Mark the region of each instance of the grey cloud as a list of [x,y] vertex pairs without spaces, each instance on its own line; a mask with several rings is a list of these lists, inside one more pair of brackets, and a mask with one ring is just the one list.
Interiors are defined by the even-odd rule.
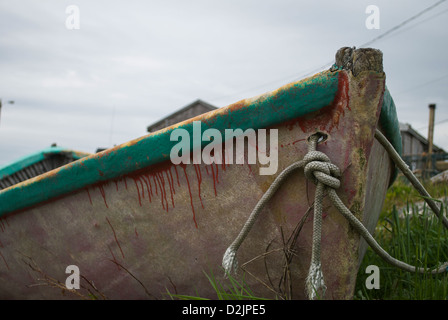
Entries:
[[[0,97],[3,101],[15,99],[16,105],[4,105],[0,127],[0,165],[56,142],[67,147],[93,152],[97,147],[107,147],[144,135],[146,126],[198,98],[205,100],[220,107],[242,99],[269,91],[298,78],[332,60],[338,47],[363,44],[435,2],[374,1],[381,11],[381,30],[368,30],[365,26],[365,9],[371,1],[297,1],[291,0],[269,1],[265,0],[193,1],[75,1],[80,8],[81,30],[65,29],[65,8],[72,3],[57,0],[41,1],[20,0],[12,2],[0,1]],[[416,129],[427,124],[427,104],[437,102],[436,121],[448,118],[446,85],[448,78],[425,86],[419,86],[448,73],[447,48],[448,23],[446,17],[447,4],[443,4],[420,19],[372,45],[383,51],[387,83],[396,103],[400,121],[411,123]],[[448,122],[436,126],[435,143],[448,150]]]

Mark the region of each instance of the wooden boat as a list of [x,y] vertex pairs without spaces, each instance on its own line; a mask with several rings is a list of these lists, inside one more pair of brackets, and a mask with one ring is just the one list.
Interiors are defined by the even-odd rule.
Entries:
[[77,160],[89,155],[88,153],[63,148],[55,146],[41,150],[4,166],[0,168],[0,190],[11,186],[62,166],[69,163]]
[[[217,281],[225,281],[221,263],[224,252],[238,234],[255,205],[284,168],[304,158],[308,148],[307,139],[318,131],[327,137],[318,144],[318,150],[324,152],[342,170],[341,185],[337,192],[347,207],[373,232],[388,186],[394,178],[395,169],[387,153],[374,138],[375,129],[380,128],[396,148],[400,151],[401,141],[394,103],[385,85],[385,75],[382,69],[382,54],[379,50],[342,48],[336,55],[336,63],[331,69],[257,97],[243,100],[121,145],[87,157],[0,191],[0,299],[58,299],[88,297],[115,299],[170,299],[167,293],[216,298],[216,294],[205,274],[213,275]],[[270,298],[305,298],[304,285],[310,262],[312,227],[312,215],[306,216],[312,206],[315,185],[306,179],[302,170],[297,170],[287,178],[264,208],[238,253],[239,268],[237,276],[242,278],[255,295]],[[192,134],[194,121],[200,121],[202,131],[212,127],[222,133],[227,129],[278,129],[278,145],[267,152],[278,151],[278,170],[272,175],[259,175],[262,164],[237,164],[224,158],[222,164],[173,164],[169,153],[178,142],[170,139],[171,132],[181,128]],[[330,202],[324,199],[322,235],[322,266],[327,288],[325,299],[348,299],[352,297],[359,264],[365,250],[360,237]],[[81,289],[65,289],[66,280],[71,274],[66,272],[67,265],[79,267]]]

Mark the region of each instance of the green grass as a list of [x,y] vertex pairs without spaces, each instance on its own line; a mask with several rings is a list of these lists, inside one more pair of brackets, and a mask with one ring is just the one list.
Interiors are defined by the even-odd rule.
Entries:
[[[212,271],[210,271],[210,274],[204,273],[208,279],[210,284],[216,293],[216,299],[219,300],[267,300],[256,296],[252,292],[247,285],[244,280],[239,281],[230,274],[227,275],[226,283],[221,282],[214,276]],[[168,291],[169,297],[174,300],[210,300],[199,296],[195,296],[178,294],[173,294]]]
[[[420,214],[416,212],[417,204],[423,200],[411,186],[398,180],[389,190],[386,199],[375,233],[375,238],[379,243],[390,255],[411,265],[427,268],[435,267],[448,260],[448,231],[425,204]],[[381,299],[386,300],[390,299],[423,300],[448,300],[448,273],[436,275],[411,273],[401,270],[386,263],[369,248],[359,269],[354,299]],[[447,185],[432,185],[428,184],[424,186],[435,199],[442,198],[441,205],[442,212],[447,216]],[[365,285],[366,278],[370,275],[365,273],[367,265],[375,265],[379,267],[380,273],[380,289],[367,289]]]

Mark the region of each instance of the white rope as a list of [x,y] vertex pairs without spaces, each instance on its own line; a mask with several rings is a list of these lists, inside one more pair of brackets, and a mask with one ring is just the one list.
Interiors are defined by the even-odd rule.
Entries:
[[[257,204],[237,237],[225,252],[222,264],[226,273],[237,272],[237,262],[236,253],[258,217],[263,207],[272,196],[286,177],[296,169],[304,167],[305,177],[316,184],[314,207],[312,253],[309,272],[306,281],[306,289],[308,297],[312,299],[324,297],[326,288],[323,275],[321,261],[321,238],[322,216],[322,203],[325,191],[328,191],[329,198],[337,209],[349,222],[379,256],[387,262],[406,271],[424,273],[429,272],[433,274],[448,272],[448,261],[436,269],[417,268],[390,256],[376,241],[365,227],[351,212],[343,203],[335,191],[340,185],[339,178],[341,174],[339,168],[333,164],[325,154],[315,150],[320,134],[314,134],[309,139],[309,149],[303,160],[294,163],[280,173]],[[438,217],[443,221],[444,225],[448,227],[448,222],[422,185],[418,181],[384,136],[377,129],[375,136],[389,153],[399,169],[407,176],[416,188],[420,192]]]
[[382,145],[386,150],[393,161],[411,183],[422,196],[437,217],[442,220],[443,225],[448,229],[448,219],[440,211],[440,209],[437,204],[433,201],[431,196],[411,171],[406,163],[400,156],[391,144],[383,134],[377,129],[375,132],[375,137]]
[[236,253],[239,248],[241,244],[247,236],[249,232],[256,220],[265,204],[269,201],[272,196],[281,184],[281,183],[290,173],[304,165],[304,160],[295,163],[291,165],[284,170],[279,174],[271,185],[256,205],[248,219],[237,237],[228,248],[225,253],[223,258],[222,265],[226,272],[227,273],[236,273],[238,265]]
[[306,178],[314,182],[316,186],[314,205],[313,231],[311,260],[308,275],[306,279],[306,291],[308,296],[312,301],[316,298],[325,296],[326,287],[323,275],[321,261],[321,235],[323,207],[323,197],[326,186],[333,188],[339,188],[341,182],[336,178],[341,176],[339,168],[331,163],[327,155],[321,152],[316,151],[316,147],[319,136],[314,134],[309,140],[309,150],[304,158],[305,164],[304,171]]

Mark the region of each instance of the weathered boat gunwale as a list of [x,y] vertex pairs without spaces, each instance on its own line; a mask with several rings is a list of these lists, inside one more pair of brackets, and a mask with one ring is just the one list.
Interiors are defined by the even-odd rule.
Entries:
[[12,163],[7,164],[0,167],[0,179],[12,174],[36,163],[43,160],[48,156],[56,154],[66,154],[76,160],[78,160],[82,158],[91,155],[87,153],[60,147],[50,147],[45,149],[44,149],[26,156]]
[[21,182],[28,180],[69,163],[90,155],[90,153],[82,152],[55,146],[53,146],[25,156],[13,162],[0,167],[0,190],[8,188]]
[[[81,159],[64,166],[0,191],[0,215],[20,210],[64,195],[91,185],[118,178],[125,175],[165,161],[169,161],[170,150],[176,142],[170,141],[170,133],[177,128],[182,128],[192,133],[192,121],[201,121],[202,129],[213,128],[222,131],[229,128],[246,130],[250,128],[255,129],[265,128],[277,124],[290,121],[328,106],[335,100],[339,91],[341,72],[347,71],[325,71],[303,80],[289,84],[269,93],[252,98],[243,100],[230,105],[191,119],[101,152]],[[386,87],[383,100],[380,121],[386,135],[400,154],[401,151],[401,141],[396,114],[395,105]]]

